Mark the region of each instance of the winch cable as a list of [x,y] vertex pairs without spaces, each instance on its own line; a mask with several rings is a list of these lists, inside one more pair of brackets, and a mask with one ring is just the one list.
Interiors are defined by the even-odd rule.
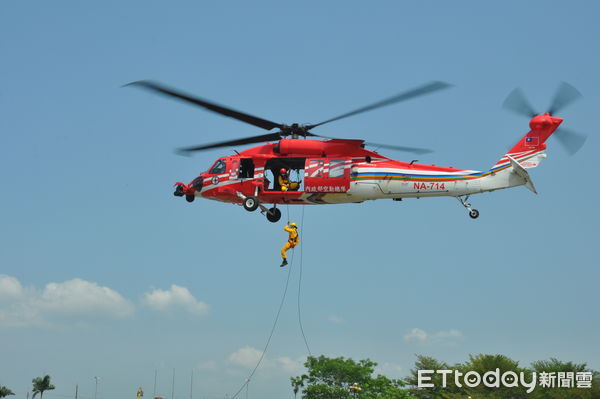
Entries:
[[301,243],[300,250],[300,257],[299,276],[298,280],[297,303],[298,321],[303,339],[308,352],[309,356],[313,356],[312,355],[303,327],[301,313],[301,286],[302,282],[303,262],[303,249],[304,245],[303,240],[303,234],[304,230],[303,228],[304,220],[305,206],[302,206],[302,212],[300,234],[300,239]]
[[[284,289],[278,310],[277,311],[272,327],[265,345],[260,357],[253,369],[246,379],[244,383],[232,397],[231,399],[235,399],[245,388],[247,393],[249,383],[263,360],[275,331],[286,297],[289,285],[292,269],[294,263],[295,251],[292,252],[290,267],[289,266]],[[303,328],[301,314],[301,288],[302,276],[303,254],[303,244],[300,247],[300,269],[298,286],[297,299],[298,320],[302,336],[309,355],[312,356],[312,354]],[[300,241],[302,244],[302,239],[304,220],[305,207],[302,205],[302,213],[300,227]],[[287,205],[287,210],[288,222],[290,217],[289,205]]]
[[[251,372],[244,383],[232,397],[231,399],[235,399],[246,386],[250,383],[251,379],[262,362],[264,358],[266,352],[269,346],[278,322],[280,315],[281,311],[283,307],[288,289],[292,268],[294,261],[294,252],[292,252],[292,257],[291,262],[289,266],[284,290],[281,299],[280,304],[275,317],[272,327],[265,345],[260,357],[256,365]],[[288,209],[288,217],[289,215],[289,207]]]
[[[301,286],[302,282],[303,262],[303,249],[304,245],[303,240],[304,225],[305,205],[302,206],[302,211],[300,227],[300,258],[299,275],[297,297],[297,305],[298,321],[300,329],[307,351],[310,356],[312,355],[304,330],[302,322],[301,311]],[[288,223],[290,212],[288,203],[287,207]]]

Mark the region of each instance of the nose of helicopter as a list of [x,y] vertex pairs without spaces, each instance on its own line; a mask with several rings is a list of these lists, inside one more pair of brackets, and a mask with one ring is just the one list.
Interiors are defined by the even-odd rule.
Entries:
[[201,175],[196,178],[189,184],[185,184],[181,182],[175,183],[175,190],[173,194],[176,196],[181,197],[185,196],[188,202],[192,202],[194,198],[196,193],[200,193],[202,189],[204,179],[202,175]]
[[204,177],[201,175],[197,177],[190,183],[190,187],[194,189],[194,191],[199,192],[201,192],[203,185]]

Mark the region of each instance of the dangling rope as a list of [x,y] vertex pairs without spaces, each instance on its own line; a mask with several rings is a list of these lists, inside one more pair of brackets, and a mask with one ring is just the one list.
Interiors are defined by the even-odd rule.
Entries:
[[[249,375],[244,383],[234,395],[233,395],[231,399],[235,399],[240,393],[248,384],[263,360],[272,338],[277,325],[280,314],[283,307],[288,289],[292,268],[294,261],[294,253],[292,253],[292,258],[291,263],[289,266],[285,286],[280,303],[278,310],[269,335],[261,355],[256,365],[252,371]],[[289,214],[289,208],[288,210],[288,216]]]
[[300,253],[300,265],[298,285],[297,300],[298,321],[303,339],[308,352],[309,356],[312,356],[312,354],[305,335],[302,323],[301,310],[301,285],[302,281],[303,261],[303,231],[304,233],[303,224],[304,220],[305,204],[302,208],[302,213],[300,235],[301,242]]
[[[231,399],[235,399],[246,387],[246,397],[248,394],[248,386],[253,376],[262,362],[269,346],[278,322],[285,300],[287,293],[294,260],[295,250],[292,254],[290,266],[289,265],[285,286],[277,313],[267,340],[260,357],[255,366],[244,383],[232,397]],[[301,288],[302,276],[303,254],[303,247],[301,244],[300,251],[300,268],[297,298],[298,321],[305,345],[310,356],[312,356],[312,354],[305,335],[302,323],[301,312]],[[302,244],[302,239],[305,207],[303,205],[301,218],[300,239]],[[288,222],[290,217],[289,205],[287,205],[287,210]]]

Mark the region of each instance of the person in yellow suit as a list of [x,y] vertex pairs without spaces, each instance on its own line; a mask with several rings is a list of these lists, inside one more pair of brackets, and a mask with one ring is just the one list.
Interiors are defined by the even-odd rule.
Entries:
[[281,191],[287,191],[289,190],[294,191],[298,189],[299,185],[299,183],[290,181],[289,174],[289,173],[285,168],[281,168],[278,180],[280,187]]
[[286,253],[288,249],[292,249],[299,244],[300,240],[297,229],[296,223],[290,223],[288,220],[288,224],[283,228],[289,235],[288,240],[281,250],[281,255],[283,260],[280,266],[281,267],[288,265]]

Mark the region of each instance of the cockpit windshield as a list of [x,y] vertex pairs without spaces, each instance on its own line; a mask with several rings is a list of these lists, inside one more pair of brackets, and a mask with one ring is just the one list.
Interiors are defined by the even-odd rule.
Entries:
[[220,159],[213,165],[214,166],[210,169],[209,174],[220,174],[225,172],[226,168],[226,163],[224,160]]

